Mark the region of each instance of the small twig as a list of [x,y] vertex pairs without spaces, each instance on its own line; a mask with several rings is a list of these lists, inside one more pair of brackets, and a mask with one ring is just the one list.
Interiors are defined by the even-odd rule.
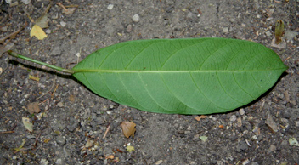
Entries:
[[13,131],[2,131],[4,132],[0,132],[0,134],[10,134],[15,132]]
[[5,40],[7,40],[9,38],[14,39],[12,38],[16,38],[15,37],[18,33],[24,29],[24,27],[20,27],[22,28],[17,31],[13,32],[6,36],[2,38],[0,38],[0,42],[1,44],[5,42]]
[[110,125],[109,125],[106,130],[104,134],[103,139],[105,138],[110,129]]

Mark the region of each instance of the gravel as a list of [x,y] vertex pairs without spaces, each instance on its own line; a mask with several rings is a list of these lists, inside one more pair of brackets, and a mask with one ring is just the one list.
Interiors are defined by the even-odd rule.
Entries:
[[[172,115],[143,112],[124,105],[120,105],[94,94],[80,83],[69,76],[34,67],[31,63],[9,57],[6,53],[1,56],[0,67],[4,70],[0,75],[0,93],[2,97],[0,101],[0,164],[155,164],[250,164],[254,165],[271,164],[298,164],[299,154],[298,142],[299,118],[298,57],[297,53],[298,31],[296,21],[296,1],[262,1],[222,1],[218,0],[206,1],[104,1],[77,0],[64,2],[55,0],[48,13],[49,27],[43,30],[49,32],[47,38],[40,40],[30,37],[30,29],[34,24],[28,19],[27,12],[34,21],[43,14],[50,1],[40,0],[31,2],[27,5],[21,2],[13,2],[9,5],[2,5],[0,11],[1,28],[5,30],[0,32],[0,39],[24,26],[26,27],[9,42],[14,44],[13,49],[20,53],[36,59],[70,69],[79,61],[98,49],[117,43],[132,40],[158,38],[207,37],[225,37],[242,39],[260,43],[274,50],[289,68],[275,85],[266,93],[255,101],[232,112],[208,115],[199,121],[195,120],[196,116]],[[286,26],[285,47],[280,49],[270,46],[274,36],[274,28],[276,20],[283,20]],[[124,121],[132,121],[137,124],[135,136],[127,139],[122,133],[120,123]],[[26,111],[26,105],[37,101],[41,112],[32,114]],[[22,122],[22,117],[30,118],[33,123],[33,132],[26,130]],[[77,8],[73,14],[65,14],[63,8],[58,3]],[[126,146],[130,143],[136,151],[128,152]],[[30,79],[29,75],[40,78],[40,82]]]

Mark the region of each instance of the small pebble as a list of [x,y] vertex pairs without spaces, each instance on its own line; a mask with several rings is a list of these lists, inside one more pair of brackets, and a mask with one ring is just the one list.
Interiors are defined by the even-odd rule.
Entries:
[[26,135],[26,138],[29,139],[34,139],[37,138],[33,135]]
[[160,160],[156,162],[155,161],[155,165],[160,165],[163,161],[164,160]]
[[215,117],[210,118],[213,120],[211,121],[217,121],[217,118]]
[[63,146],[64,145],[66,141],[64,136],[57,136],[56,141],[59,145]]
[[232,116],[228,119],[232,122],[236,121],[236,119],[237,119],[235,115]]
[[31,0],[21,0],[23,3],[27,5],[27,4],[31,3]]
[[48,34],[52,33],[51,32],[50,28],[49,30],[48,28],[45,32]]
[[63,103],[61,102],[60,101],[57,105],[59,106],[57,107],[63,107]]
[[299,121],[296,121],[296,127],[299,127]]
[[133,20],[134,22],[138,22],[139,20],[139,15],[138,14],[134,14],[133,16]]
[[90,139],[87,139],[87,143],[86,143],[85,147],[88,148],[92,146],[93,146],[94,141]]
[[266,34],[266,36],[270,37],[272,34],[270,31],[267,31]]
[[261,14],[257,14],[257,18],[259,19],[263,16]]
[[110,10],[113,9],[114,5],[115,4],[109,4],[107,8],[108,9]]
[[287,128],[290,126],[289,123],[288,119],[284,118],[280,118],[280,121],[284,123],[284,127]]
[[48,160],[46,159],[41,159],[40,164],[43,165],[48,165]]
[[270,145],[269,150],[271,152],[275,151],[276,150],[276,146],[274,145]]
[[245,141],[240,141],[239,146],[238,144],[237,150],[238,152],[247,150],[248,148],[248,146]]
[[59,18],[59,16],[57,12],[56,14],[54,14],[51,18],[55,20]]
[[200,138],[200,134],[195,134],[193,140],[198,140]]
[[299,144],[297,140],[295,139],[297,138],[291,138],[290,137],[289,142],[290,145],[299,146]]
[[184,134],[190,134],[192,132],[190,131],[184,131]]
[[128,25],[127,28],[127,32],[131,32],[133,27],[131,26],[133,25]]
[[[238,117],[237,120],[237,126],[240,127],[242,126],[242,121],[240,117]],[[246,129],[246,131],[247,131],[247,130]]]
[[223,27],[223,32],[226,33],[230,30],[229,29],[228,27]]
[[60,165],[64,164],[62,160],[62,158],[61,160],[60,158],[56,160],[55,164]]
[[3,68],[0,67],[0,76],[3,72]]
[[64,21],[60,21],[60,25],[64,27],[66,26],[66,23]]
[[274,12],[274,9],[268,9],[267,11],[268,17],[271,17]]
[[245,113],[245,112],[244,108],[241,108],[240,111],[240,115],[244,115]]

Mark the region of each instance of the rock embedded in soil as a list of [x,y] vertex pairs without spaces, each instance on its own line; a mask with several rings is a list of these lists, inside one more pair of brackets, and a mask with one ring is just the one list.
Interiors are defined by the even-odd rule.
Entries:
[[64,136],[59,135],[59,136],[56,137],[56,142],[60,145],[62,146],[66,144],[65,143],[66,141]]
[[276,132],[278,132],[278,127],[273,118],[269,113],[268,116],[268,117],[265,123],[266,123],[271,130],[272,131],[275,133]]

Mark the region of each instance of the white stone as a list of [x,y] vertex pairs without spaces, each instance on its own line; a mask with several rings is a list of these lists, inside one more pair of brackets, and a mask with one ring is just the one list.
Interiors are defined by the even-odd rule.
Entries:
[[65,25],[66,27],[66,23],[64,21],[60,21],[60,25],[64,27]]
[[263,16],[261,14],[257,14],[257,18],[259,19]]
[[244,108],[241,108],[240,111],[240,115],[244,115],[245,113],[245,112]]
[[41,159],[40,164],[43,165],[48,165],[48,160],[46,159]]
[[232,116],[228,119],[232,122],[236,121],[236,119],[237,119],[235,115]]
[[134,14],[133,16],[133,20],[134,22],[138,22],[139,20],[139,15],[138,14]]
[[109,4],[107,8],[108,9],[110,10],[113,9],[114,5],[115,4]]
[[228,27],[223,27],[223,32],[226,33],[230,30],[229,29]]
[[23,3],[27,5],[27,4],[31,3],[31,0],[21,0]]

